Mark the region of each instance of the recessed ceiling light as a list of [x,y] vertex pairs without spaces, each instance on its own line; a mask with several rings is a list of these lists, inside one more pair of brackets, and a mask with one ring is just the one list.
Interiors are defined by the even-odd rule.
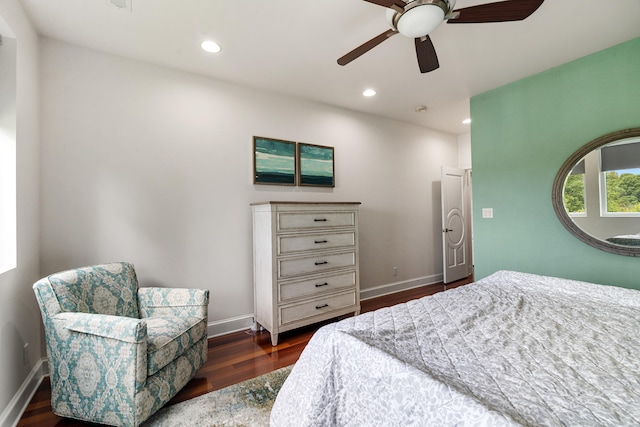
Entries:
[[461,122],[464,124],[470,124],[472,120],[469,118],[466,119]]
[[363,92],[363,96],[367,97],[371,97],[376,95],[376,91],[373,89],[367,89]]
[[211,53],[215,53],[220,52],[221,48],[216,42],[209,40],[205,40],[207,41],[203,41],[201,45],[202,49],[206,51]]

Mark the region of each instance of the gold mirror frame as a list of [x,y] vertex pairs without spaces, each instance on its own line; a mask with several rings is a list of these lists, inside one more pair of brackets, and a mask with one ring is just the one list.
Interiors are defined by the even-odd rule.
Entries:
[[628,138],[640,136],[640,127],[611,132],[590,142],[582,147],[569,157],[564,163],[555,178],[552,189],[552,201],[554,210],[558,218],[564,227],[572,234],[580,240],[589,245],[598,249],[615,254],[635,257],[640,256],[640,247],[636,247],[617,245],[595,238],[580,228],[570,217],[565,208],[563,196],[564,192],[564,185],[567,177],[576,164],[589,153],[596,149],[613,142]]

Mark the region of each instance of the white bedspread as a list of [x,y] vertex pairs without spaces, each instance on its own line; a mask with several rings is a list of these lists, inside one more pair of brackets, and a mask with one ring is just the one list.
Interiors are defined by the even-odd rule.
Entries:
[[478,425],[495,426],[518,425],[565,426],[640,426],[640,292],[632,290],[527,274],[502,271],[472,284],[406,303],[368,313],[323,327],[313,336],[277,397],[271,416],[271,426],[447,426]]

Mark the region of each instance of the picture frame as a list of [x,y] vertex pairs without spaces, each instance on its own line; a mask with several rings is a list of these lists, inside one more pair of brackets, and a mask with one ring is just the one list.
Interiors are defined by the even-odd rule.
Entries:
[[297,154],[298,186],[328,187],[335,188],[335,160],[333,147],[302,143],[297,143]]
[[263,185],[276,185],[295,186],[297,178],[296,142],[263,137],[253,136],[253,183]]

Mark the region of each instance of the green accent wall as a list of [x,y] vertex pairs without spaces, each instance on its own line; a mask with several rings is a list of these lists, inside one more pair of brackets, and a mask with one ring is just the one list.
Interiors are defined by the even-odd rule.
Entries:
[[[598,137],[616,130],[640,126],[640,37],[474,97],[471,101],[472,130],[471,135],[473,173],[474,259],[476,280],[499,270],[513,270],[576,279],[640,289],[640,258],[615,255],[592,248],[571,235],[559,222],[552,207],[551,194],[554,179],[563,162],[580,147]],[[494,208],[494,219],[482,219],[482,208]]]

